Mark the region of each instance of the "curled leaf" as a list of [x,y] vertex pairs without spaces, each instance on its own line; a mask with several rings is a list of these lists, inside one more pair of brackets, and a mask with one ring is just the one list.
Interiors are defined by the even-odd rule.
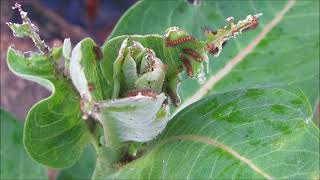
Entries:
[[151,49],[145,48],[138,42],[133,40],[129,37],[122,42],[120,50],[117,58],[114,64],[114,70],[113,79],[114,83],[113,98],[121,97],[125,97],[129,93],[136,91],[143,91],[147,89],[150,89],[158,94],[162,93],[162,87],[165,79],[166,73],[166,67],[163,63],[161,59],[157,58],[155,52]]
[[[165,101],[167,97],[161,90],[165,75],[165,69],[161,60],[155,57],[155,53],[149,49],[145,49],[139,42],[133,42],[133,45],[128,47],[128,38],[123,41],[117,60],[114,64],[114,94],[117,99],[111,100],[103,96],[104,90],[102,84],[108,85],[106,81],[99,81],[93,72],[99,73],[98,68],[99,64],[90,50],[97,45],[90,39],[85,39],[76,45],[72,52],[70,63],[70,75],[73,83],[81,96],[81,108],[85,119],[90,115],[100,122],[103,126],[105,139],[108,145],[114,145],[118,140],[123,141],[136,141],[143,142],[148,141],[156,137],[165,127],[170,118],[169,105]],[[145,62],[144,71],[137,72],[141,62]],[[121,97],[130,96],[123,98],[118,98],[119,94]],[[141,59],[136,61],[134,58]]]
[[97,47],[94,41],[90,38],[86,38],[78,43],[72,51],[70,62],[69,70],[71,79],[73,83],[80,95],[82,99],[81,106],[85,120],[89,114],[90,115],[92,110],[94,101],[106,100],[110,96],[109,92],[110,88],[109,83],[105,80],[101,74],[100,65],[98,62],[99,60],[95,54],[95,50]]
[[[93,116],[103,125],[105,133],[107,136],[112,132],[116,132],[118,137],[122,141],[134,141],[143,142],[151,140],[157,136],[165,127],[170,118],[169,105],[163,104],[166,99],[165,93],[163,93],[153,98],[153,97],[144,96],[140,95],[132,97],[123,98],[115,100],[111,100],[100,102],[95,103],[95,107],[93,112]],[[111,124],[117,129],[110,129],[110,124]],[[107,145],[108,143],[108,137],[106,137]]]

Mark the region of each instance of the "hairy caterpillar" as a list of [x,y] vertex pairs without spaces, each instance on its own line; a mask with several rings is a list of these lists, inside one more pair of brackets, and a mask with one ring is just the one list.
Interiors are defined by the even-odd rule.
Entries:
[[167,96],[168,95],[173,102],[175,106],[179,106],[180,102],[181,104],[180,99],[176,93],[174,93],[172,89],[168,87],[166,89]]
[[172,47],[182,44],[189,41],[193,40],[193,37],[189,35],[190,36],[183,37],[175,40],[171,40],[167,38],[166,41],[166,46],[169,47],[171,46]]
[[134,90],[127,93],[127,97],[132,97],[136,96],[140,94],[144,96],[153,97],[151,98],[156,98],[157,94],[155,90],[151,89],[137,89],[139,90]]
[[205,35],[211,34],[216,35],[217,33],[218,32],[207,27],[203,27],[202,29]]
[[208,44],[207,47],[208,52],[214,55],[215,54],[219,52],[219,48],[212,44]]
[[91,82],[90,84],[89,82],[88,87],[89,92],[92,92],[95,88],[93,84]]
[[186,68],[188,74],[191,78],[193,75],[193,70],[190,62],[186,56],[182,54],[180,54],[180,58]]
[[189,55],[195,59],[196,60],[200,62],[204,61],[203,60],[199,53],[195,50],[190,48],[184,48],[183,51],[185,54]]

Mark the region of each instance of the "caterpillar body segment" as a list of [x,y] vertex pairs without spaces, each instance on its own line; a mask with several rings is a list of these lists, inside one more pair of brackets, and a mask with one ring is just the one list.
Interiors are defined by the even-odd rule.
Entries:
[[177,27],[171,27],[166,30],[165,39],[166,48],[167,47],[175,47],[190,41],[195,40],[194,38],[185,31]]
[[189,77],[193,77],[193,71],[190,60],[188,59],[186,55],[182,54],[180,54],[180,59],[183,63],[183,64],[186,69],[187,73]]
[[185,48],[181,51],[184,51],[182,52],[190,56],[195,60],[199,62],[202,62],[204,59],[203,58],[198,51],[195,50],[191,48]]
[[139,94],[144,96],[153,97],[151,98],[156,98],[157,94],[157,92],[152,89],[148,88],[150,89],[140,89],[131,91],[127,93],[126,97],[131,97],[138,96]]
[[185,36],[187,37],[182,37],[178,39],[173,40],[169,39],[166,39],[166,46],[169,47],[174,47],[180,45],[189,41],[193,40],[193,37],[191,36]]

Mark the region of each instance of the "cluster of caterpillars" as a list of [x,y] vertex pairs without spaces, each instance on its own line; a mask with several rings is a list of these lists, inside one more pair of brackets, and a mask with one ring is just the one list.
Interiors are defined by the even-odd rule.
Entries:
[[[239,21],[236,25],[234,22],[234,18],[232,17],[227,18],[226,20],[228,24],[222,28],[215,30],[211,29],[207,27],[202,29],[207,39],[203,41],[197,39],[192,36],[185,31],[177,27],[172,27],[167,30],[165,36],[165,46],[168,48],[176,48],[179,53],[179,58],[182,63],[182,65],[186,70],[187,75],[191,77],[196,77],[195,73],[199,67],[194,64],[200,64],[208,60],[207,53],[217,56],[219,55],[222,49],[230,38],[235,38],[239,34],[245,31],[256,28],[258,24],[258,18],[261,14],[255,15],[249,15],[245,20]],[[143,89],[139,89],[127,92],[125,96],[130,97],[140,95],[156,98],[157,92],[151,88],[145,88]],[[176,105],[179,104],[179,98],[177,94],[169,88],[166,88],[166,91]],[[151,63],[146,71],[153,71],[155,64]]]
[[168,29],[165,35],[165,41],[166,47],[172,47],[180,49],[180,55],[179,57],[183,64],[186,69],[188,75],[191,77],[193,76],[192,59],[200,63],[204,61],[204,58],[207,52],[213,55],[218,56],[222,49],[226,44],[227,40],[231,38],[231,37],[235,38],[237,34],[241,34],[244,30],[245,31],[256,28],[258,24],[258,17],[263,14],[257,14],[255,15],[249,15],[245,20],[239,21],[236,25],[234,22],[234,18],[232,17],[227,18],[228,25],[220,29],[214,30],[207,27],[203,28],[203,31],[207,38],[207,41],[201,41],[193,37],[184,31],[177,27],[173,27]]
[[[204,56],[199,53],[199,49],[195,48],[192,47],[192,43],[198,42],[198,40],[185,32],[177,27],[173,27],[167,31],[167,33],[165,36],[165,41],[166,47],[175,47],[180,48],[180,53],[179,57],[183,64],[185,68],[188,75],[188,76],[193,77],[193,71],[191,63],[191,60],[194,60],[200,63],[204,61],[203,57]],[[218,48],[215,48],[214,45],[208,45],[207,48],[208,52],[214,54],[218,52]],[[209,29],[204,30],[209,32]]]
[[[178,55],[182,65],[186,70],[187,75],[191,77],[196,77],[195,73],[198,67],[200,67],[196,65],[208,60],[207,53],[218,56],[222,49],[226,44],[226,43],[231,37],[235,38],[237,34],[241,34],[244,31],[256,28],[258,24],[258,18],[261,14],[256,15],[249,15],[245,20],[239,21],[236,25],[234,22],[234,18],[231,17],[226,19],[228,24],[222,28],[215,30],[211,29],[207,27],[202,29],[207,39],[203,41],[197,39],[192,36],[185,31],[177,27],[172,27],[167,30],[165,36],[165,46],[168,48],[176,48],[178,51],[179,55]],[[159,94],[159,91],[152,88],[142,86],[142,87],[132,90],[126,92],[123,96],[126,97],[132,97],[140,95],[146,96],[154,98]],[[145,53],[148,57],[149,60],[142,71],[143,73],[152,72],[160,66],[164,66],[164,71],[168,68],[166,64],[160,64],[155,62],[156,57],[153,51],[145,47]],[[165,90],[170,97],[176,105],[179,104],[179,98],[175,91],[167,87]],[[102,54],[99,48],[95,47],[94,46],[93,51],[97,60],[102,59]],[[136,48],[143,48],[140,43],[136,43],[131,47]],[[95,87],[91,84],[89,84],[89,91],[93,91]]]

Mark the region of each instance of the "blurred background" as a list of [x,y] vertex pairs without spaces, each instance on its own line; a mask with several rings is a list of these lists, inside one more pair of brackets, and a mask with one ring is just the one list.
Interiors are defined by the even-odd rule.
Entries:
[[21,4],[24,11],[28,12],[29,17],[40,30],[40,35],[46,42],[49,46],[57,46],[63,43],[64,38],[70,37],[73,44],[74,45],[82,39],[89,36],[95,40],[101,46],[123,13],[132,5],[137,1],[135,0],[26,0],[22,1],[12,0],[1,0],[1,48],[0,52],[1,60],[1,107],[12,113],[20,119],[24,120],[28,111],[34,103],[50,95],[49,91],[37,84],[20,78],[10,72],[6,63],[6,54],[8,47],[14,45],[16,49],[24,51],[36,50],[30,38],[23,39],[14,37],[6,22],[11,22],[20,23],[21,19],[17,10],[12,10],[12,7],[16,1]]

